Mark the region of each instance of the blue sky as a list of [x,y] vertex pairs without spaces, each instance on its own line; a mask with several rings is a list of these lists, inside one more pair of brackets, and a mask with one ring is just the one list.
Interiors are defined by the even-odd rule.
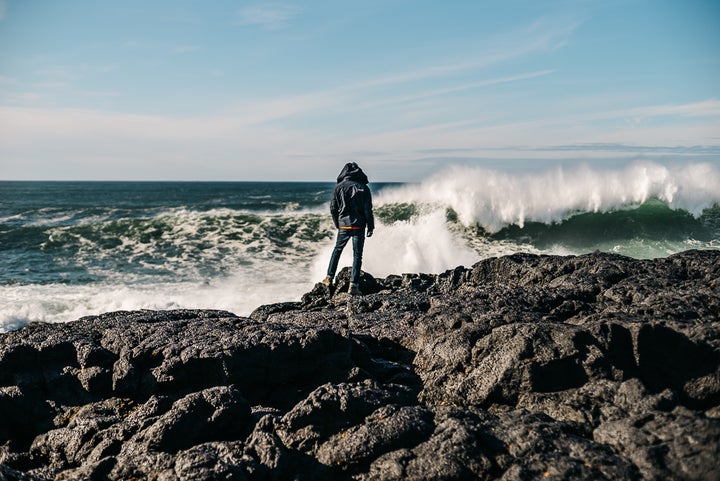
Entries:
[[73,0],[0,0],[0,179],[161,180],[331,180],[345,161],[357,160],[376,181],[415,181],[450,164],[476,165],[488,169],[529,169],[589,162],[592,166],[614,166],[639,159],[667,162],[720,162],[720,2],[713,0],[495,0],[455,1],[365,0],[359,3],[334,0],[301,1]]

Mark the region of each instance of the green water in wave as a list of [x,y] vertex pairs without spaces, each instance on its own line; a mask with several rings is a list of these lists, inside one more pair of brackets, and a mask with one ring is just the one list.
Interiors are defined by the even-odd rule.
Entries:
[[533,222],[527,223],[522,227],[515,225],[509,226],[494,234],[478,233],[496,241],[509,241],[531,245],[542,250],[562,248],[579,253],[597,250],[608,252],[614,252],[637,258],[649,258],[665,256],[688,249],[699,248],[720,248],[720,207],[716,206],[706,210],[697,218],[682,210],[674,210],[658,200],[651,200],[635,208],[595,213],[578,213],[559,223],[547,224]]

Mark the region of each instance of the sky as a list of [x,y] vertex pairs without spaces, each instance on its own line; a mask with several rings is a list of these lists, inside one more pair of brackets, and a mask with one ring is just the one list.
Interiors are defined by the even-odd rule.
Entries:
[[0,0],[0,180],[333,180],[344,163],[357,160],[374,181],[417,181],[450,165],[470,165],[487,169],[524,170],[579,164],[610,167],[639,160],[720,163],[720,0],[372,0],[256,1],[234,0]]

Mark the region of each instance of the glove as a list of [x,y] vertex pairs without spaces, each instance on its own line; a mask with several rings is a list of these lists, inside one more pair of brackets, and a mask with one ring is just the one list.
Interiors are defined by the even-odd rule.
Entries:
[[372,237],[374,231],[372,230],[368,230],[367,233],[367,237]]

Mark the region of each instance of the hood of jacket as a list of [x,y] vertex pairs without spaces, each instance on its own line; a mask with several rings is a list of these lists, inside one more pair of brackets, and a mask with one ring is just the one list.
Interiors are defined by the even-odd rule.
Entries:
[[364,184],[368,184],[369,181],[366,175],[358,165],[356,162],[346,163],[337,178],[337,183],[339,183],[346,179],[347,179]]

